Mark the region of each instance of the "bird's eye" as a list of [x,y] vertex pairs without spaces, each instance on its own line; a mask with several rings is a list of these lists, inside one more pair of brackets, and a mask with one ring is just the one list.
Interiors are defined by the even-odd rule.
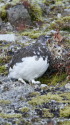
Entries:
[[60,52],[60,50],[57,51]]
[[53,47],[56,48],[56,46]]

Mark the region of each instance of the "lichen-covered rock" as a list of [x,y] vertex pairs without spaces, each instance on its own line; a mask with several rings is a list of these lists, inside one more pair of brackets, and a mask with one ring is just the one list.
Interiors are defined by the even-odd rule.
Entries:
[[21,30],[25,28],[24,27],[27,25],[31,25],[31,19],[29,14],[27,10],[22,4],[19,4],[15,6],[8,9],[7,11],[8,17],[8,21],[14,26],[15,26],[17,30]]

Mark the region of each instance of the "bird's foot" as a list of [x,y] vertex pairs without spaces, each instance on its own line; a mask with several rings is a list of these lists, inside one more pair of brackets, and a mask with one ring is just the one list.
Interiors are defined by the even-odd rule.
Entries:
[[20,78],[17,80],[26,85],[26,82],[21,78]]
[[30,81],[34,84],[40,84],[40,81],[35,81],[34,79]]

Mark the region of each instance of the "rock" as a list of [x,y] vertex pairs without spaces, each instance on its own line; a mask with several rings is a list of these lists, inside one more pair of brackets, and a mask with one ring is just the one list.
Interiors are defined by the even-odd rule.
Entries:
[[2,19],[0,17],[0,28],[2,24]]
[[3,22],[1,25],[1,33],[5,33],[11,31],[13,31],[13,27],[12,26],[9,22],[5,23]]
[[61,14],[64,16],[68,16],[69,15],[70,17],[70,9],[64,9],[64,12]]
[[13,42],[11,41],[15,42],[16,37],[15,34],[0,34],[0,40],[2,41],[6,41]]
[[50,120],[47,121],[47,125],[55,125],[55,122],[54,121],[50,119]]
[[45,84],[41,84],[41,87],[47,87],[49,86]]
[[0,105],[0,112],[2,112],[2,107]]
[[65,86],[66,89],[70,89],[70,83],[67,83]]
[[31,21],[30,16],[27,10],[23,5],[19,4],[20,5],[17,5],[8,9],[7,11],[8,17],[9,22],[14,26],[15,26],[17,30],[21,30],[25,28],[27,24],[28,25],[31,25]]

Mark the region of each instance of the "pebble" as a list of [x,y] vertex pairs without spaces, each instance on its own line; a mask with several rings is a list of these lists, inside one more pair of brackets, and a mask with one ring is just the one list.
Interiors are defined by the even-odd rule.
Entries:
[[66,89],[70,89],[70,83],[67,83],[65,86]]

